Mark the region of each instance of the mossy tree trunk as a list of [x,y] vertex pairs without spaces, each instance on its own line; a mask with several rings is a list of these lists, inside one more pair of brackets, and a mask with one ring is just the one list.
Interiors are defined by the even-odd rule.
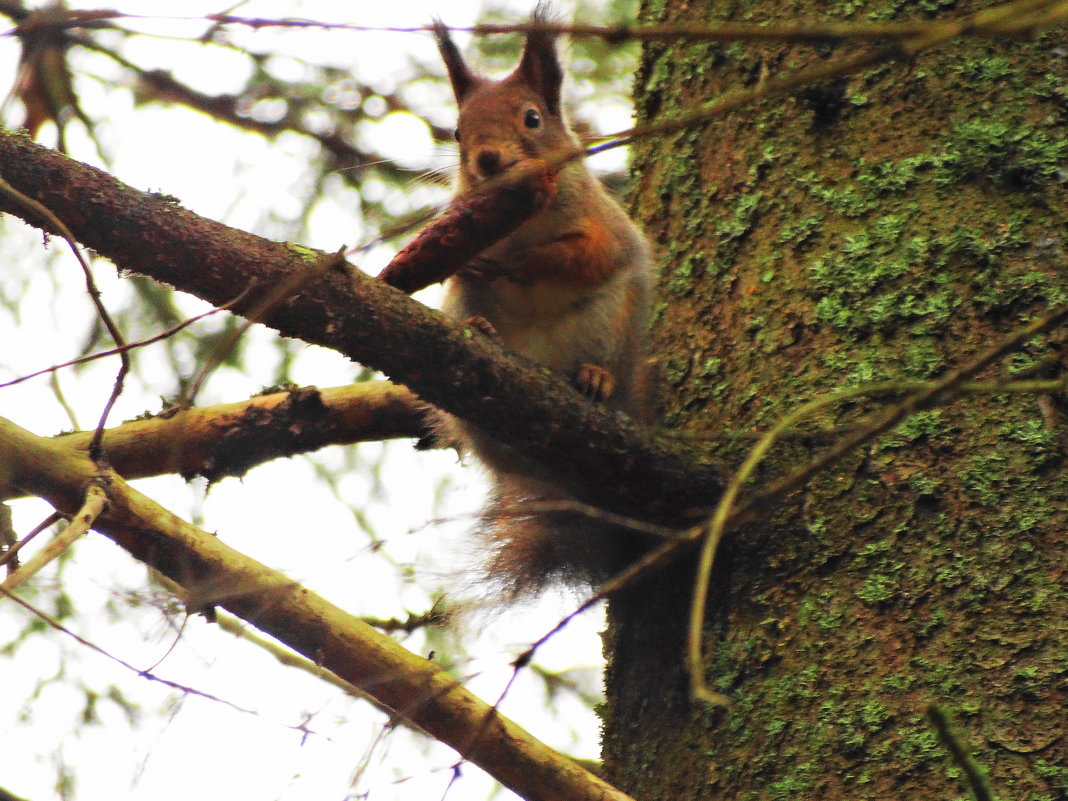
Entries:
[[[946,705],[1001,798],[1037,801],[1068,796],[1068,737],[1064,732],[1068,654],[1065,536],[1068,514],[1064,397],[1003,394],[968,398],[922,413],[822,474],[759,522],[729,536],[718,558],[704,637],[708,682],[734,700],[727,709],[698,709],[688,702],[680,650],[690,588],[685,565],[611,604],[605,749],[609,777],[638,799],[956,799],[969,790],[923,713],[931,701]],[[1068,302],[1068,37],[1055,30],[1029,41],[959,40],[906,64],[888,65],[746,108],[703,129],[635,146],[634,206],[661,250],[660,300],[652,334],[667,426],[706,439],[712,457],[737,464],[747,440],[720,435],[764,430],[800,403],[834,390],[870,382],[926,380],[963,363],[1025,322]],[[853,51],[847,46],[651,44],[635,84],[640,120],[676,114],[727,91]],[[830,12],[821,3],[646,2],[645,22],[702,24],[714,20],[820,20]],[[1033,342],[983,377],[1059,375],[1066,363],[1063,327]],[[837,20],[903,19],[935,6],[954,16],[977,10],[967,3],[868,2],[834,5]],[[758,482],[786,474],[827,446],[825,441],[794,438],[775,448]],[[805,422],[804,430],[845,428],[879,404],[861,400]]]

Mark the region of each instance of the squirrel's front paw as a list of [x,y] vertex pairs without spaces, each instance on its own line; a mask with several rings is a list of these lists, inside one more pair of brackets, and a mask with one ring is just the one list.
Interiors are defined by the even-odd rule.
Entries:
[[593,364],[583,363],[578,366],[574,383],[579,391],[590,400],[596,402],[603,402],[611,396],[615,387],[615,380],[611,372],[604,368]]
[[481,316],[473,316],[466,319],[465,323],[475,328],[492,339],[499,340],[500,336],[496,329],[489,320]]

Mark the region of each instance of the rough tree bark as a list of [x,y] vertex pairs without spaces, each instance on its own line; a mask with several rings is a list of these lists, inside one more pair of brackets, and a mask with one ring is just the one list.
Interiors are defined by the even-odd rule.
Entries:
[[[1064,589],[1068,483],[1064,468],[1064,398],[1009,394],[967,399],[920,415],[811,482],[764,521],[729,536],[717,560],[703,642],[708,682],[734,700],[725,710],[690,705],[680,653],[690,588],[684,568],[612,603],[605,743],[607,776],[634,797],[644,799],[960,798],[968,791],[923,713],[931,701],[946,704],[1003,799],[1062,799],[1068,770],[1063,728],[1068,602]],[[662,249],[661,306],[654,327],[664,418],[672,427],[706,437],[718,457],[737,461],[748,441],[717,436],[762,430],[807,399],[864,382],[927,379],[966,361],[991,341],[1068,300],[1065,170],[1068,166],[1065,35],[1056,30],[1026,42],[958,41],[904,65],[886,65],[738,111],[706,128],[635,146],[635,208]],[[635,86],[640,120],[681,112],[723,92],[856,51],[835,45],[647,44]],[[821,20],[829,10],[821,3],[672,3],[644,0],[644,22],[701,24],[713,20]],[[1057,376],[1066,363],[1062,328],[1006,361],[1002,372]],[[855,21],[898,19],[922,12],[918,3],[838,3],[829,16]],[[761,479],[781,476],[826,447],[818,438],[789,440],[776,448]],[[807,431],[847,426],[876,403],[843,405],[804,426]],[[947,15],[975,11],[974,3],[940,3]]]

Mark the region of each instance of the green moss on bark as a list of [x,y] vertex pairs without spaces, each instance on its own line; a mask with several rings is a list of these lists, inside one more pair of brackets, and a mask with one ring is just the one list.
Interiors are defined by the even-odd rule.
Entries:
[[[681,642],[688,575],[683,569],[667,594],[653,588],[613,605],[605,744],[608,770],[641,798],[959,798],[968,791],[923,713],[932,700],[950,708],[1001,798],[1062,798],[1068,746],[1061,735],[1068,632],[1050,622],[1068,618],[1063,569],[1068,514],[1068,474],[1064,469],[1063,399],[1007,395],[975,398],[923,413],[821,475],[767,517],[728,538],[716,564],[705,642],[708,683],[733,699],[727,710],[694,709],[686,704]],[[901,66],[885,66],[797,96],[770,99],[696,132],[635,146],[635,208],[661,246],[663,307],[653,331],[666,424],[709,438],[722,461],[740,460],[746,441],[720,435],[764,429],[803,402],[835,389],[868,382],[927,379],[961,364],[1007,332],[1068,300],[1068,147],[1063,34],[1049,34],[1024,43],[960,42]],[[759,75],[834,57],[843,49],[741,44],[707,49],[653,46],[638,78],[638,109],[685,108]],[[732,11],[735,19],[898,19],[971,10],[956,3],[753,3],[731,6],[648,4],[650,20],[696,24]],[[1063,333],[1036,340],[989,374],[1056,374]],[[757,480],[784,475],[822,449],[817,439],[781,443]],[[876,405],[863,400],[808,421],[806,430],[848,426]]]

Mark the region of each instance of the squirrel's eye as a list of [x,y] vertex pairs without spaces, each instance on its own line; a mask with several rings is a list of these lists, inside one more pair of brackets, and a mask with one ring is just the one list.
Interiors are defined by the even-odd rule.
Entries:
[[532,107],[525,112],[524,119],[524,123],[527,128],[534,129],[541,127],[541,118],[537,110]]
[[455,128],[453,132],[455,140],[459,142],[461,138],[460,130],[457,126],[457,128]]

